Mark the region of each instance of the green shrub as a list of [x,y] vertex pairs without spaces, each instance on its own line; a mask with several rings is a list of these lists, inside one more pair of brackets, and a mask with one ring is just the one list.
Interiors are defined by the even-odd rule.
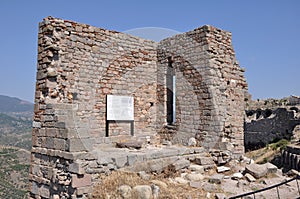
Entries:
[[270,145],[270,148],[273,150],[278,150],[276,149],[284,150],[289,143],[289,141],[285,139],[282,139],[277,142]]

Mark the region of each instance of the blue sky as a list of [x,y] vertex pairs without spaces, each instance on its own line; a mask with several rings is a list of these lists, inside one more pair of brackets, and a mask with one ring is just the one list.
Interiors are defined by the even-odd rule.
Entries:
[[88,24],[98,27],[115,30],[122,32],[135,28],[154,27],[170,29],[180,32],[185,32],[201,26],[207,24],[232,32],[233,45],[240,65],[246,69],[246,76],[253,99],[262,98],[279,98],[291,95],[300,95],[300,63],[298,59],[300,55],[300,1],[296,0],[207,0],[187,0],[183,1],[165,0],[153,0],[149,1],[135,0],[113,0],[107,1],[93,0],[53,0],[49,1],[31,0],[24,1],[20,0],[0,0],[0,18],[1,22],[0,41],[0,94],[17,97],[33,102],[35,86],[35,80],[37,53],[37,42],[38,22],[48,16],[52,16]]

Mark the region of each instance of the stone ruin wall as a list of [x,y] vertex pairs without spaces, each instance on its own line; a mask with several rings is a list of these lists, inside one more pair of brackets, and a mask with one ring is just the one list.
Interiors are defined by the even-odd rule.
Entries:
[[155,139],[158,132],[166,126],[166,74],[170,67],[169,61],[171,61],[176,74],[176,128],[172,133],[172,141],[186,144],[188,139],[200,133],[200,145],[204,146],[209,149],[218,148],[228,149],[235,153],[243,153],[243,132],[244,94],[247,88],[242,69],[237,64],[231,42],[231,34],[227,32],[209,26],[205,26],[186,33],[169,38],[159,43],[142,39],[121,33],[106,30],[75,22],[48,17],[40,24],[38,38],[38,67],[35,100],[35,109],[32,138],[32,159],[30,173],[30,198],[50,198],[56,195],[79,198],[86,194],[90,193],[96,173],[103,172],[116,168],[116,162],[99,161],[92,152],[103,144],[107,144],[130,137],[129,124],[111,124],[109,136],[105,136],[106,108],[106,94],[134,96],[134,113],[135,137],[140,138],[147,136]]
[[[234,148],[235,152],[242,153],[243,149],[243,121],[244,115],[243,111],[235,111],[244,109],[244,94],[247,89],[247,84],[244,79],[243,72],[236,60],[234,51],[231,42],[231,33],[209,26],[205,26],[195,30],[166,39],[160,42],[158,46],[158,75],[159,73],[158,81],[162,82],[166,81],[166,71],[170,68],[170,64],[167,58],[171,59],[172,65],[175,71],[176,79],[176,121],[175,126],[177,126],[175,137],[175,141],[186,143],[189,136],[197,133],[201,141],[201,145],[207,148]],[[159,100],[163,105],[166,94],[161,94]]]
[[296,96],[291,96],[286,98],[280,99],[273,99],[259,100],[253,101],[251,100],[247,102],[246,110],[246,114],[244,128],[245,139],[244,141],[246,150],[251,150],[261,148],[265,146],[270,143],[278,141],[282,139],[290,140],[293,142],[300,142],[300,98]]

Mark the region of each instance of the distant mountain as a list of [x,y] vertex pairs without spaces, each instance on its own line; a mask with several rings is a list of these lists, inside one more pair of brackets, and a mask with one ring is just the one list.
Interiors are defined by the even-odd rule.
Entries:
[[18,98],[1,95],[0,96],[0,112],[6,112],[4,113],[15,112],[33,112],[33,107],[34,107],[32,103],[19,99]]

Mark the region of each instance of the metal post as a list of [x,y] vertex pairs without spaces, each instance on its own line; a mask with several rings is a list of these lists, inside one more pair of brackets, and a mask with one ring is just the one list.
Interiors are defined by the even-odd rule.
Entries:
[[280,199],[279,190],[278,186],[276,187],[277,191],[278,199]]
[[300,197],[300,191],[298,181],[298,179],[296,179],[297,186],[299,195]]

